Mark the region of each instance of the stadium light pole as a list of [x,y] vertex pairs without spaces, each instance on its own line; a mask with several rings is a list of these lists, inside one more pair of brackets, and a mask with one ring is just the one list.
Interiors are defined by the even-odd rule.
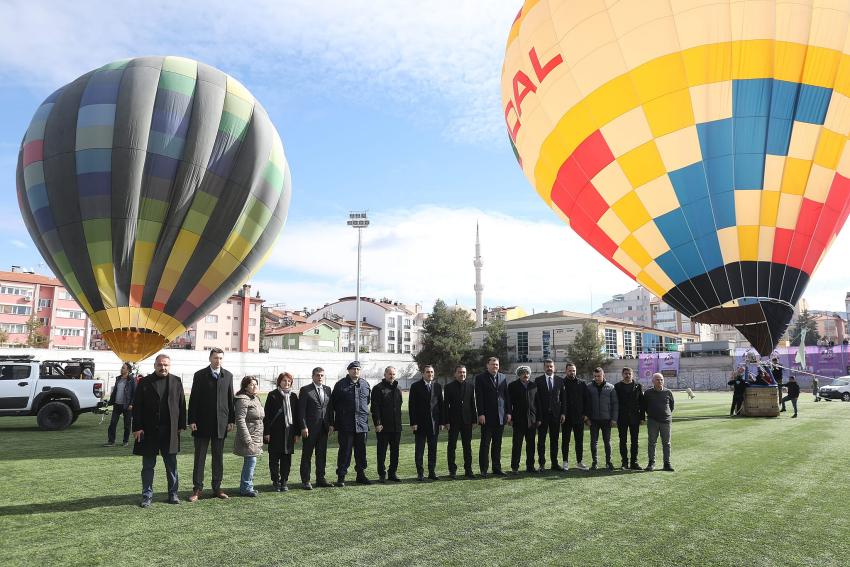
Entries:
[[360,331],[361,321],[360,310],[361,254],[362,230],[370,225],[366,212],[350,212],[347,224],[356,229],[358,234],[357,249],[357,280],[356,303],[355,340],[355,352],[354,359],[359,361],[360,337]]

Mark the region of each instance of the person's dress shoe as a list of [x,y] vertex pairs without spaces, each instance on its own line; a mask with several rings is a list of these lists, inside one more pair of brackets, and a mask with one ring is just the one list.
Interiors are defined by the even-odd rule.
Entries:
[[793,418],[797,418],[797,414],[796,413],[791,416]]
[[388,481],[389,480],[396,483],[401,482],[401,479],[396,475],[391,475],[388,477]]
[[374,483],[364,475],[356,477],[356,482],[359,484],[367,485],[371,485]]
[[608,471],[613,471],[616,469],[611,461],[609,461],[606,463],[606,467]]
[[289,490],[288,484],[285,482],[284,482],[280,484],[278,488],[278,492],[288,492]]
[[317,481],[316,486],[323,488],[332,488],[334,485],[326,481],[325,479],[322,479]]
[[448,474],[448,478],[451,480],[456,480],[457,477],[455,472]]
[[199,498],[201,493],[201,489],[193,489],[192,493],[188,498],[188,502],[196,502]]
[[630,468],[632,470],[643,470],[643,468],[636,462],[632,462]]
[[[555,464],[551,465],[549,470],[554,471],[559,471],[566,470],[565,468],[564,470],[564,465],[560,465]],[[541,473],[543,469],[541,467]]]
[[670,472],[674,472],[674,469],[669,462],[668,462],[664,464],[663,469],[665,471]]
[[417,474],[417,480],[420,482],[424,482],[425,478],[423,474],[419,473],[421,474]]
[[173,495],[169,495],[168,500],[167,499],[168,504],[179,504],[181,503],[179,497],[175,494]]
[[644,470],[648,472],[651,472],[655,470],[655,466],[653,462],[650,462],[645,468]]
[[429,479],[433,481],[435,481],[439,480],[439,477],[433,472],[431,472],[428,476]]
[[474,478],[475,475],[471,469],[467,470],[465,470],[464,476],[467,478]]
[[598,466],[596,461],[593,461],[590,467],[590,470],[597,470]]
[[340,487],[341,488],[346,486],[345,483],[344,478],[340,477],[335,484],[336,487]]
[[216,492],[215,490],[214,496],[219,499],[225,500],[229,499],[229,496],[221,490],[217,490]]
[[507,476],[506,473],[501,470],[494,470],[493,473],[493,475],[501,477],[503,477]]
[[124,441],[122,444],[123,447],[127,447],[128,445],[128,441]]
[[378,482],[382,484],[386,483],[386,475],[382,474],[379,474]]
[[247,492],[240,492],[239,495],[243,497],[257,497],[259,492],[255,491],[249,491]]
[[140,503],[139,506],[143,508],[148,508],[150,507],[152,503],[152,499],[148,497],[143,497],[143,498]]
[[486,471],[481,471],[480,474],[481,477],[486,479],[487,477],[488,479],[488,472]]
[[309,482],[306,482],[302,483],[302,488],[305,490],[313,490],[313,487],[311,483]]
[[623,461],[622,464],[621,469],[624,470],[629,470],[629,464],[625,461]]

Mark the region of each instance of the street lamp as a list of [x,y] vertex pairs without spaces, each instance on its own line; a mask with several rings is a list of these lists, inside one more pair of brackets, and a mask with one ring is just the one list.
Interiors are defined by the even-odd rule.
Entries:
[[360,283],[361,261],[361,251],[362,229],[367,228],[370,223],[365,212],[350,212],[347,224],[356,229],[358,234],[357,255],[357,281],[356,304],[355,339],[355,360],[359,360],[360,336]]

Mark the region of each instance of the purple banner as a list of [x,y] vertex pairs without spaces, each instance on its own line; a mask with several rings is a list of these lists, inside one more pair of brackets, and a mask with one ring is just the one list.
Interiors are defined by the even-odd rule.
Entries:
[[[805,366],[797,362],[799,347],[778,347],[770,357],[761,357],[752,349],[739,348],[735,350],[736,366],[743,364],[749,365],[751,370],[756,363],[769,363],[771,358],[777,357],[780,365],[789,370],[784,371],[785,381],[790,373],[796,370],[827,377],[834,377],[850,375],[850,348],[846,345],[837,345],[832,347],[826,346],[805,346]],[[801,372],[797,377],[797,381],[804,385],[811,384],[811,377]]]
[[667,379],[677,377],[679,372],[680,352],[661,352],[659,353],[643,353],[639,354],[638,376],[638,381],[645,385],[651,385],[651,377],[654,373],[659,372]]

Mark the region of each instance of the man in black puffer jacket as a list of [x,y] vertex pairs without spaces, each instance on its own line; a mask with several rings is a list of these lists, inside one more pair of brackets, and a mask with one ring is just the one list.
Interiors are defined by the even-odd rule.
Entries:
[[[617,419],[617,425],[619,436],[619,446],[623,469],[642,470],[637,461],[639,442],[638,443],[640,426],[645,419],[642,409],[642,400],[643,394],[642,385],[633,380],[632,369],[628,368],[622,368],[622,380],[613,386],[617,395],[619,412]],[[627,444],[627,437],[630,437],[630,460],[628,459]]]
[[568,470],[568,463],[570,439],[571,433],[574,439],[575,454],[577,468],[581,470],[588,470],[583,461],[583,445],[584,425],[589,406],[589,393],[584,382],[577,379],[575,364],[568,362],[565,369],[564,388],[562,399],[562,412],[564,419],[562,426],[561,446],[562,450],[563,470]]

